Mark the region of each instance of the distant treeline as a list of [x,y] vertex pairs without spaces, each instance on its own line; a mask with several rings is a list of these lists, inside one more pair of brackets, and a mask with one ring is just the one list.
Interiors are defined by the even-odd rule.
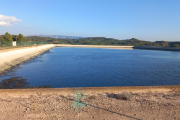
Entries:
[[79,38],[81,39],[66,39],[56,38],[44,37],[32,36],[28,36],[30,37],[26,37],[26,39],[32,41],[37,42],[35,41],[48,42],[54,44],[65,44],[82,45],[113,45],[130,46],[146,46],[163,47],[180,47],[180,42],[174,42],[160,41],[152,42],[139,40],[135,38],[128,39],[124,40],[119,40],[111,38],[99,37]]
[[134,38],[123,40],[119,40],[111,38],[99,37],[79,38],[81,39],[71,39],[53,38],[47,37],[31,36],[25,37],[21,34],[17,35],[12,35],[12,37],[11,38],[9,33],[4,34],[6,35],[0,35],[0,41],[9,39],[10,41],[15,40],[19,41],[34,42],[47,42],[53,44],[64,44],[81,45],[109,45],[132,46],[145,46],[162,47],[180,47],[180,42],[176,42],[158,41],[154,42],[144,41]]

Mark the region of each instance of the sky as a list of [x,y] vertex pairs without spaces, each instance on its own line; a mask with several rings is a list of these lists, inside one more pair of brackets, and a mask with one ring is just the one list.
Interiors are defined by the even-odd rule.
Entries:
[[140,40],[151,41],[158,41],[162,40],[167,41],[180,41],[180,0],[0,0],[0,35],[5,34],[3,33],[8,32],[11,34],[17,34],[21,33],[25,36],[30,35],[62,35],[71,36],[94,37],[104,37],[117,39],[121,40],[125,39],[136,38]]

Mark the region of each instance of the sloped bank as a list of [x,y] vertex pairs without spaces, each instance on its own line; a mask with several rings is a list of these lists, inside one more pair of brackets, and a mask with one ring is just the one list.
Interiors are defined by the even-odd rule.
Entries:
[[1,74],[7,70],[8,70],[17,65],[30,59],[35,57],[36,56],[37,56],[50,49],[56,47],[55,45],[51,44],[48,45],[37,46],[33,46],[35,47],[21,49],[10,51],[0,53],[0,74]]
[[103,48],[116,49],[133,49],[134,46],[119,46],[105,45],[76,45],[62,44],[56,44],[56,47],[76,47],[89,48]]

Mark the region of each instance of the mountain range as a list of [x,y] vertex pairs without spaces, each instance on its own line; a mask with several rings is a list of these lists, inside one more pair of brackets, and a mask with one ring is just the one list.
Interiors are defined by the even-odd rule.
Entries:
[[56,38],[67,39],[74,39],[85,38],[87,37],[76,36],[72,36],[58,35],[30,35],[28,36],[33,36],[46,37]]

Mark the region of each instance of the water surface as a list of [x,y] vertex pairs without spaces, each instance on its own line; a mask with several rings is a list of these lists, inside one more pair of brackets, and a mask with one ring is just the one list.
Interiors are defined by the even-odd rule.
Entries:
[[168,85],[180,85],[180,52],[163,51],[149,50],[141,50],[113,49],[91,48],[76,48],[58,47],[50,50],[37,57],[34,58],[18,66],[17,66],[0,76],[0,80],[7,79],[13,77],[19,76],[27,79],[31,86],[50,85],[55,88],[62,87],[88,87],[111,86],[145,86]]

